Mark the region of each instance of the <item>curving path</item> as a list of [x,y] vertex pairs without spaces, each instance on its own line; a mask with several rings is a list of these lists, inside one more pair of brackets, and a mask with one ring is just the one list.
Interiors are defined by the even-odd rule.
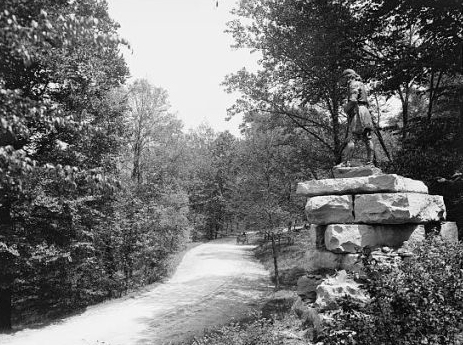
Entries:
[[116,300],[90,307],[83,313],[39,329],[28,329],[8,335],[0,335],[0,344],[5,345],[131,345],[176,343],[200,334],[204,329],[228,322],[233,318],[245,315],[258,301],[268,289],[268,274],[260,264],[254,260],[251,252],[252,246],[247,245],[237,246],[234,239],[223,239],[197,246],[187,252],[173,277],[167,282],[131,298]]

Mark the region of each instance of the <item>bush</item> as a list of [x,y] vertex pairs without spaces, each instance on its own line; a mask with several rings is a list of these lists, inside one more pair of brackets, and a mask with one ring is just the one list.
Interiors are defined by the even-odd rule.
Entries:
[[389,345],[440,344],[444,345],[459,344],[458,338],[462,336],[463,328],[463,247],[461,243],[449,244],[436,237],[428,240],[415,251],[416,255],[397,267],[367,267],[368,284],[367,288],[372,298],[371,304],[363,308],[347,300],[343,303],[342,310],[338,312],[322,339],[325,345],[351,344],[364,345],[370,344]]

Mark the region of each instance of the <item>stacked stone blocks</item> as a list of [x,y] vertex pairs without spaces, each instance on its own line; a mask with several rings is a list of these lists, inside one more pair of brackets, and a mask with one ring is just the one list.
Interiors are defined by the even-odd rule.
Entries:
[[443,222],[447,214],[442,196],[428,194],[428,189],[423,182],[392,174],[382,174],[378,168],[362,167],[356,168],[339,168],[334,171],[335,178],[331,179],[306,181],[298,184],[296,193],[303,196],[307,196],[308,200],[305,208],[307,219],[312,224],[312,230],[316,235],[316,243],[318,248],[341,254],[356,253],[366,247],[375,248],[386,246],[398,249],[406,241],[420,241],[424,239],[426,225],[440,223],[442,229],[442,236],[450,240],[456,240],[457,230],[455,223]]

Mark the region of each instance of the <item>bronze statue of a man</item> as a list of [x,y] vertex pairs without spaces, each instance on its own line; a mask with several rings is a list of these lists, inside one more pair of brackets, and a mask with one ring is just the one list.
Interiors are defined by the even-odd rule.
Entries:
[[342,74],[342,79],[347,80],[348,90],[348,102],[344,107],[348,120],[348,126],[346,140],[346,146],[343,153],[343,160],[340,166],[350,166],[350,161],[353,155],[355,147],[355,143],[361,140],[365,144],[367,155],[367,165],[373,165],[373,157],[374,147],[372,139],[373,125],[371,115],[368,109],[368,96],[366,88],[360,76],[353,69],[345,69]]

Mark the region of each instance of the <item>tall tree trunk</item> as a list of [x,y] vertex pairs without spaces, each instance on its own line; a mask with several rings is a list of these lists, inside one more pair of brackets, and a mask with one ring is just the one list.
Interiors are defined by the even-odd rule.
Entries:
[[[463,152],[463,85],[460,85],[459,96],[460,116],[460,139],[461,141],[460,148]],[[461,59],[460,73],[463,75],[463,43],[461,43],[460,55]]]
[[219,224],[216,224],[215,226],[214,239],[217,239],[218,238],[219,228]]
[[399,87],[399,94],[402,105],[402,120],[403,124],[402,139],[402,143],[404,142],[407,136],[408,125],[409,119],[408,106],[409,108],[409,98],[410,88],[407,83],[404,87],[404,93],[402,93],[402,91]]
[[339,115],[337,102],[333,100],[333,105],[331,109],[331,114],[333,130],[333,146],[335,155],[336,163],[337,164],[341,162],[342,160],[342,153],[344,146],[345,143],[341,140],[340,131]]
[[275,236],[273,233],[269,236],[271,237],[272,247],[272,251],[274,264],[275,280],[275,290],[279,290],[280,286],[279,278],[278,261],[278,250],[276,246],[275,240]]
[[376,105],[378,117],[376,123],[373,120],[374,130],[376,135],[381,146],[389,161],[392,162],[392,158],[387,148],[381,133],[380,124],[381,114],[380,109],[379,102],[376,92],[375,95]]
[[[14,264],[9,255],[10,254],[0,254],[0,263],[1,261],[0,270],[0,332],[11,330],[12,324],[11,320],[12,314],[12,288],[13,278],[9,270]],[[13,227],[13,223],[10,212],[11,208],[8,202],[4,202],[3,206],[0,209],[0,232],[4,234],[11,231]]]
[[141,172],[140,167],[141,151],[141,147],[140,143],[136,142],[134,149],[133,166],[132,175],[132,179],[138,183],[136,184],[141,184]]
[[460,139],[462,143],[460,147],[461,147],[462,151],[463,151],[463,85],[461,85],[459,93],[459,97],[460,113]]
[[12,312],[12,291],[11,286],[9,286],[11,282],[7,282],[6,287],[0,287],[0,332],[11,330],[12,326],[11,320]]

